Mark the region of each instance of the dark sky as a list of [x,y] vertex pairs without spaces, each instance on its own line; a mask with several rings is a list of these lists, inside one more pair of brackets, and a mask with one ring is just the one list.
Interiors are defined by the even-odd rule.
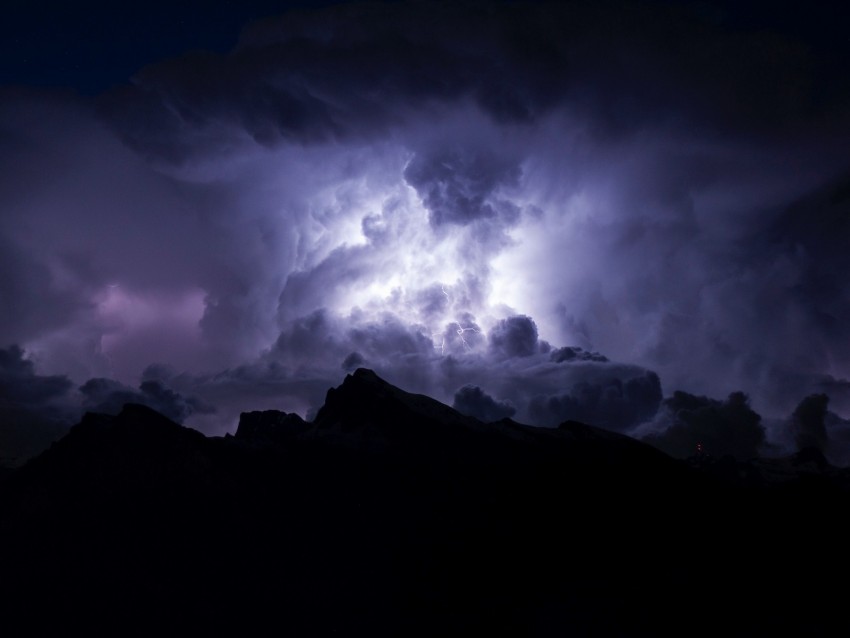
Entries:
[[[237,2],[218,0],[159,2],[119,5],[85,0],[73,3],[37,0],[4,2],[0,33],[0,83],[31,86],[72,87],[83,94],[94,94],[126,81],[142,66],[195,49],[225,53],[232,48],[242,27],[248,22],[294,10],[310,10],[337,4],[329,1],[293,0],[256,0]],[[686,6],[728,28],[751,31],[768,30],[785,34],[823,52],[846,54],[849,46],[843,19],[846,15],[840,2],[812,3],[795,7],[790,4],[766,1],[679,2],[653,3]],[[543,4],[525,1],[513,4]]]
[[[0,392],[20,422],[64,423],[84,409],[113,409],[125,400],[140,400],[209,433],[232,429],[240,410],[276,407],[311,415],[328,389],[359,364],[374,368],[390,381],[492,419],[506,415],[547,426],[572,417],[623,432],[664,432],[674,390],[703,395],[706,409],[740,413],[747,404],[767,418],[785,419],[805,396],[827,392],[834,419],[850,415],[850,215],[850,58],[839,9],[814,2],[793,9],[764,2],[391,3],[378,4],[177,2],[106,8],[90,3],[6,3],[0,25],[0,331]],[[766,445],[792,446],[790,433],[768,429]]]
[[256,0],[251,2],[205,1],[188,1],[112,4],[85,0],[73,3],[13,0],[4,4],[2,25],[0,31],[0,83],[31,86],[70,87],[84,94],[96,94],[116,84],[124,83],[142,67],[167,57],[176,56],[194,48],[225,53],[234,46],[241,28],[248,22],[294,9],[308,9],[334,4],[330,2]]

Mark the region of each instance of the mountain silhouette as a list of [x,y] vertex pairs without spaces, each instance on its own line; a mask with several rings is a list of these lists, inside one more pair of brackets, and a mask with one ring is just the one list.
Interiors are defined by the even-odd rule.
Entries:
[[235,435],[207,437],[141,405],[127,404],[118,415],[88,414],[50,449],[0,480],[0,616],[12,635],[78,631],[91,635],[470,635],[609,636],[710,633],[759,636],[774,630],[814,636],[845,627],[842,590],[832,588],[830,575],[850,566],[846,549],[848,492],[844,475],[812,455],[746,465],[730,459],[678,461],[639,441],[572,421],[550,430],[507,420],[486,424],[425,396],[408,393],[361,368],[332,390],[313,422],[279,411],[244,412]]

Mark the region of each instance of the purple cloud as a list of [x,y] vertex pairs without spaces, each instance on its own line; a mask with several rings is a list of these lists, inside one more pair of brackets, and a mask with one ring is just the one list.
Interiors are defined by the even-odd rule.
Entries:
[[560,7],[408,5],[334,7],[272,18],[247,26],[229,54],[192,53],[150,63],[128,83],[93,99],[3,87],[0,111],[0,267],[0,336],[30,353],[45,377],[65,375],[78,386],[93,378],[109,379],[131,394],[152,362],[171,365],[168,390],[218,408],[183,412],[189,424],[214,432],[231,431],[241,410],[277,408],[309,414],[351,366],[371,366],[390,381],[451,403],[459,389],[470,385],[513,406],[516,419],[545,424],[573,417],[626,432],[652,417],[664,390],[719,397],[743,390],[761,415],[779,418],[831,379],[839,411],[848,409],[842,379],[850,378],[850,303],[843,275],[850,266],[846,249],[850,131],[847,80],[818,73],[824,54],[781,33],[729,29],[687,9],[625,3],[603,10],[590,3]]

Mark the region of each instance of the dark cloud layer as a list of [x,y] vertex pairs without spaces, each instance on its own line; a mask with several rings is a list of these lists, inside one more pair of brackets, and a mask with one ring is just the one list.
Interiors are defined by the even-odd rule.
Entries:
[[0,465],[19,464],[44,449],[53,441],[65,434],[72,425],[78,422],[84,411],[105,412],[117,415],[126,403],[141,403],[153,408],[177,422],[182,422],[193,414],[210,414],[215,411],[213,407],[194,397],[184,397],[167,386],[165,381],[156,378],[167,375],[167,368],[160,366],[150,366],[138,390],[134,390],[114,380],[101,378],[88,379],[79,389],[64,375],[41,375],[37,373],[35,364],[19,346],[14,345],[0,350]]
[[829,397],[823,394],[807,396],[797,407],[791,416],[791,425],[797,447],[801,450],[811,446],[821,452],[825,452],[828,440],[825,422],[828,410]]
[[530,356],[538,352],[538,332],[537,327],[533,320],[526,316],[515,316],[499,320],[491,330],[489,337],[489,349],[496,356],[509,358]]
[[453,408],[462,413],[477,418],[485,422],[491,422],[511,417],[516,413],[516,409],[508,402],[498,401],[486,393],[479,386],[467,385],[459,389],[454,395]]
[[582,381],[574,384],[567,393],[556,395],[534,397],[530,406],[530,413],[536,423],[553,426],[568,420],[577,420],[613,430],[624,431],[651,419],[658,409],[662,398],[661,384],[658,375],[651,371],[647,371],[642,374],[625,380],[616,377],[612,377],[595,382]]
[[84,383],[79,389],[84,398],[83,406],[87,411],[111,414],[118,414],[126,403],[142,404],[152,408],[176,422],[181,423],[194,413],[205,414],[215,413],[215,409],[194,397],[184,397],[170,389],[157,380],[144,380],[137,391],[113,380],[101,378],[93,378]]
[[586,351],[579,347],[562,347],[552,352],[551,357],[551,361],[558,363],[569,361],[587,361],[606,362],[609,360],[605,356],[595,352]]
[[759,455],[766,440],[766,434],[759,415],[751,409],[748,397],[740,392],[731,393],[725,401],[721,401],[677,391],[672,397],[665,399],[655,425],[656,431],[643,436],[645,440],[671,455],[682,458],[704,453],[718,458],[729,454],[740,460],[748,460]]
[[519,209],[509,201],[496,199],[495,193],[501,184],[516,186],[519,181],[520,166],[496,155],[486,154],[469,155],[458,151],[444,151],[430,156],[415,156],[405,168],[404,175],[406,182],[414,187],[429,211],[431,223],[435,226],[451,223],[465,225],[477,219],[502,217],[507,224],[519,218]]
[[38,452],[65,433],[77,415],[66,403],[72,384],[68,378],[60,375],[43,376],[36,373],[34,363],[25,358],[22,349],[16,346],[0,349],[0,465],[15,464]]
[[[254,141],[267,146],[293,141],[308,143],[382,135],[424,103],[437,105],[469,100],[498,123],[530,122],[566,104],[595,123],[598,133],[622,133],[681,116],[710,123],[719,131],[763,131],[811,116],[834,105],[819,103],[816,82],[828,82],[811,71],[819,61],[801,44],[769,32],[747,33],[727,32],[698,13],[674,6],[626,3],[577,3],[569,5],[520,5],[401,3],[390,5],[348,5],[261,21],[244,30],[239,46],[229,56],[195,53],[143,69],[133,86],[116,94],[109,110],[136,127],[127,129],[131,140],[150,149],[172,148],[186,126],[202,130],[225,124],[244,130]],[[154,118],[147,129],[140,129],[139,110]],[[848,82],[834,77],[840,91]]]
[[[490,414],[510,405],[516,419],[548,425],[572,418],[626,432],[651,421],[654,435],[678,454],[693,444],[708,417],[720,419],[717,448],[746,456],[760,445],[750,410],[783,420],[804,396],[827,392],[840,421],[850,409],[850,298],[845,281],[850,262],[844,242],[850,218],[850,89],[844,49],[800,38],[800,30],[763,28],[676,3],[471,3],[358,4],[295,12],[248,24],[233,51],[152,60],[128,82],[91,99],[48,91],[0,88],[0,307],[0,337],[33,355],[41,379],[69,378],[83,387],[87,406],[113,409],[124,398],[146,402],[209,432],[231,431],[241,410],[279,408],[310,415],[347,371],[367,365],[395,384]],[[743,442],[729,441],[733,421],[748,433]],[[793,446],[779,427],[767,433],[783,446]],[[688,395],[700,405],[678,409]]]

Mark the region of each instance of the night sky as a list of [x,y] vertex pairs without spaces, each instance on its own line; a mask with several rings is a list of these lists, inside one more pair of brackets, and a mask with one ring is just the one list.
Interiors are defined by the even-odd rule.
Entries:
[[693,443],[675,420],[676,406],[690,401],[729,422],[729,440],[749,435],[740,455],[791,451],[810,408],[822,415],[813,427],[834,462],[850,462],[850,127],[850,48],[839,10],[813,2],[782,10],[770,2],[383,3],[335,5],[321,2],[183,2],[104,8],[94,3],[15,2],[4,8],[0,56],[0,411],[6,444],[26,433],[61,431],[87,410],[116,412],[125,401],[143,402],[211,435],[233,430],[241,410],[277,408],[312,417],[329,389],[358,367],[370,367],[393,384],[434,397],[482,419],[553,425],[571,418],[632,435]]

